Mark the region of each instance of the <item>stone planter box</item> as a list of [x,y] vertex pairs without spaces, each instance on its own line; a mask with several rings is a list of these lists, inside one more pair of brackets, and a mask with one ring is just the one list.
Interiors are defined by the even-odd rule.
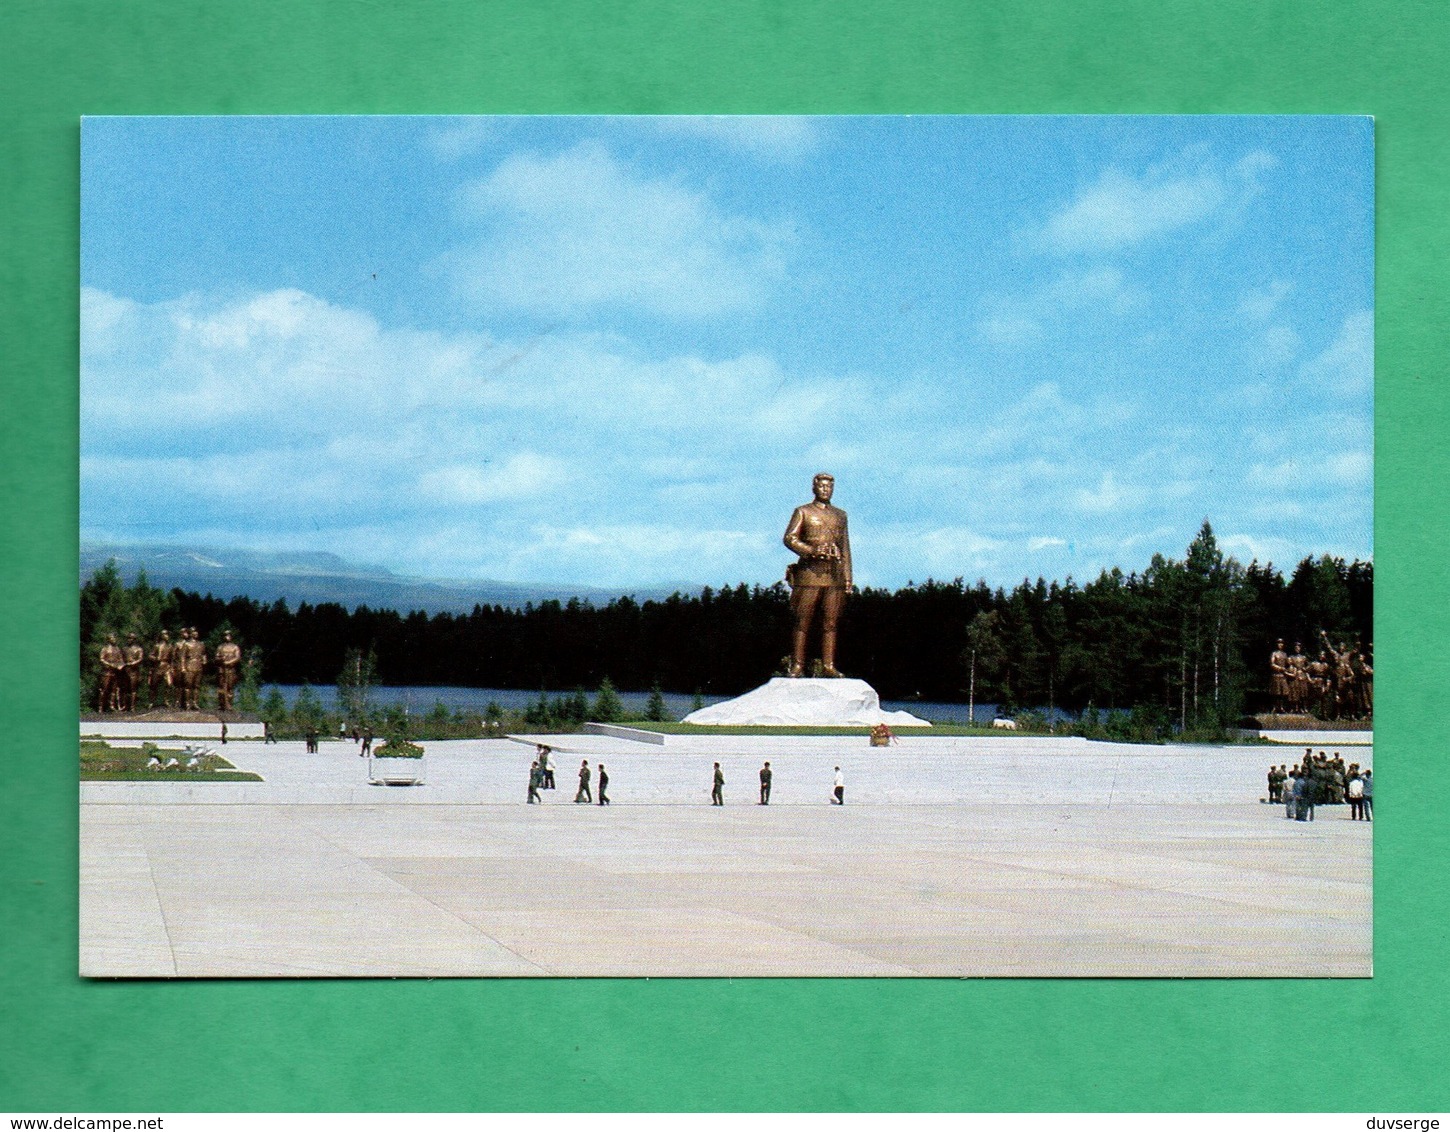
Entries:
[[368,772],[370,785],[423,785],[425,781],[426,756],[417,758],[401,758],[379,757],[370,754],[368,760]]

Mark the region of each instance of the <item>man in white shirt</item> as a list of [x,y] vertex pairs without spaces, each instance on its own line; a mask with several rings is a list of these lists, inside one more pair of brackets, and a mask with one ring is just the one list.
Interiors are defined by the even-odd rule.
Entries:
[[840,766],[835,767],[833,804],[844,805],[844,779]]

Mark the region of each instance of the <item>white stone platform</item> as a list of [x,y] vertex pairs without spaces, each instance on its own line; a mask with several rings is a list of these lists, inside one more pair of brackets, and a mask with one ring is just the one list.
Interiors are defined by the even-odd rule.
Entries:
[[1334,747],[1360,747],[1373,746],[1373,732],[1368,730],[1256,730],[1246,729],[1239,733],[1245,738],[1258,738],[1278,744],[1313,748],[1317,751]]
[[873,726],[884,723],[891,727],[929,727],[930,723],[903,711],[882,710],[877,692],[866,681],[843,678],[817,679],[776,677],[760,687],[739,697],[703,708],[684,717],[683,723],[713,726]]
[[[1347,807],[1320,807],[1314,824],[1284,821],[1282,808],[1259,804],[1271,751],[1261,747],[1139,746],[1028,736],[938,737],[917,732],[882,750],[857,737],[669,736],[662,747],[599,735],[537,736],[555,748],[558,788],[533,807],[524,803],[532,746],[497,739],[430,743],[427,787],[365,787],[366,762],[351,743],[327,741],[311,756],[301,743],[228,745],[228,758],[266,777],[263,783],[86,783],[81,790],[80,971],[93,976],[1283,976],[1370,975],[1372,825],[1348,821]],[[608,764],[614,807],[571,805],[579,759]],[[769,758],[776,774],[771,806],[757,805],[757,770]],[[713,762],[726,772],[725,808],[707,804]],[[846,774],[846,806],[828,804],[834,766]]]

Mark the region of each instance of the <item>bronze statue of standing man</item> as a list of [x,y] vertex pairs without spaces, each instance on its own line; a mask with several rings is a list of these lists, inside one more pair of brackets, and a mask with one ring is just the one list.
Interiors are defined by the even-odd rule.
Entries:
[[199,711],[200,692],[203,672],[207,661],[206,649],[193,626],[182,629],[182,640],[177,646],[176,651],[181,677],[181,694],[183,710]]
[[1284,714],[1289,703],[1290,685],[1288,674],[1288,655],[1284,650],[1284,640],[1278,639],[1269,660],[1270,674],[1269,692],[1272,698],[1272,713],[1277,714]]
[[99,662],[97,702],[97,711],[103,713],[120,709],[120,690],[121,682],[124,678],[125,662],[124,654],[118,644],[116,634],[107,634],[105,643],[99,652]]
[[134,713],[136,709],[138,691],[143,678],[143,667],[145,652],[139,641],[137,633],[127,634],[127,643],[123,650],[124,668],[121,690],[122,710]]
[[820,656],[824,676],[839,677],[835,662],[838,622],[847,596],[853,585],[846,512],[830,504],[834,489],[834,477],[822,472],[813,478],[813,501],[795,508],[784,536],[784,544],[801,558],[787,569],[787,580],[791,587],[791,609],[794,618],[790,675],[797,678],[805,673],[808,638],[814,622],[820,623]]
[[153,708],[159,706],[171,708],[174,682],[173,661],[174,647],[166,630],[161,630],[151,649],[148,659],[150,663],[150,678],[149,693]]
[[215,655],[218,710],[231,711],[233,707],[233,694],[237,683],[242,656],[240,648],[233,640],[230,630],[223,633],[223,643],[218,646]]

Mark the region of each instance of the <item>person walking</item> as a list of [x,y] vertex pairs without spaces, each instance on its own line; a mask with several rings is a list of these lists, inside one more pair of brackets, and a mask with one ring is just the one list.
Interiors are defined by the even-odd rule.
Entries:
[[838,765],[835,769],[832,803],[838,805],[844,805],[844,778],[840,767]]
[[374,735],[370,725],[364,729],[362,746],[360,754],[366,756],[371,754]]
[[773,775],[769,761],[765,761],[759,773],[760,785],[760,805],[768,805],[770,796]]
[[549,757],[552,752],[551,748],[545,745],[539,745],[539,759],[542,781],[542,788],[552,790],[556,788],[555,781],[554,769]]
[[600,763],[598,769],[598,805],[603,806],[609,805],[610,801],[607,796],[606,791],[609,782],[609,778],[604,764]]
[[725,781],[721,767],[719,762],[714,762],[713,783],[711,795],[712,805],[723,806],[723,786]]
[[1372,822],[1372,800],[1373,794],[1372,771],[1367,768],[1362,773],[1363,786],[1362,793],[1362,806],[1363,820]]
[[536,759],[531,765],[529,776],[527,800],[527,804],[541,804],[541,798],[539,794],[539,787],[542,778],[538,762]]
[[592,803],[591,779],[592,773],[586,760],[582,760],[578,777],[578,788],[575,799],[575,803]]

